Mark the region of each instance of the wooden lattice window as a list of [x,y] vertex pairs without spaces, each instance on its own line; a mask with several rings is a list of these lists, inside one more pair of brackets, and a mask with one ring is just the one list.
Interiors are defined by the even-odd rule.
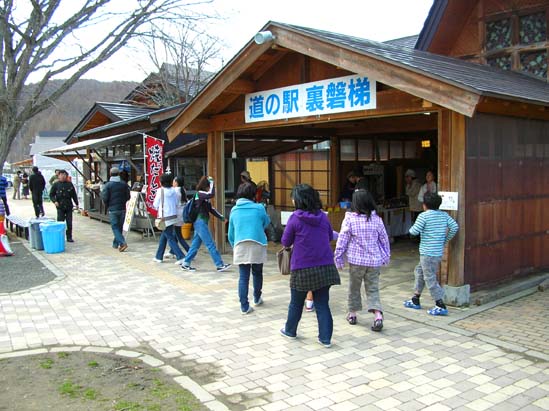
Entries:
[[511,70],[512,68],[512,62],[511,55],[507,54],[503,55],[501,55],[493,57],[487,58],[487,62],[490,66],[499,68],[505,70]]
[[547,37],[546,26],[547,25],[545,12],[538,12],[538,13],[521,16],[519,20],[520,24],[519,27],[519,39],[520,43],[525,45],[537,43],[545,41]]
[[491,21],[486,24],[486,50],[496,50],[504,48],[510,47],[512,38],[511,35],[511,19],[508,18],[504,19]]
[[548,54],[546,48],[545,50],[529,52],[524,52],[520,54],[520,67],[523,72],[539,77],[543,78],[547,78],[548,66]]

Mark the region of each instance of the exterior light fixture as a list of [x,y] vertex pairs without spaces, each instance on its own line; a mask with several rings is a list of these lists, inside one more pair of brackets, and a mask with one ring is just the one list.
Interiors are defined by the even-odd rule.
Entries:
[[424,148],[429,148],[431,147],[431,143],[430,140],[422,140],[421,143],[421,147]]
[[254,37],[254,40],[256,44],[260,45],[269,42],[273,41],[275,38],[272,32],[270,31],[260,31],[262,32],[258,32]]

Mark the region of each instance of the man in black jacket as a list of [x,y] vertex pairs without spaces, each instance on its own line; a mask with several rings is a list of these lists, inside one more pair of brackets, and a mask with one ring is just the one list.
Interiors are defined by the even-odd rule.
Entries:
[[37,166],[32,167],[33,174],[29,178],[29,188],[31,192],[32,200],[36,218],[44,216],[43,199],[43,192],[45,188],[46,184],[45,180]]
[[130,189],[127,183],[121,180],[120,175],[120,171],[116,166],[110,169],[111,176],[109,182],[106,183],[101,192],[101,197],[108,211],[111,227],[114,235],[113,244],[113,248],[117,248],[121,252],[125,251],[128,247],[125,239],[122,233],[126,212],[126,203],[130,198]]
[[50,198],[57,208],[57,221],[66,221],[67,228],[66,233],[68,243],[69,242],[73,242],[72,233],[72,221],[73,201],[77,209],[78,207],[78,198],[73,184],[67,180],[68,173],[64,170],[60,170],[59,175],[59,179],[52,186],[50,190]]

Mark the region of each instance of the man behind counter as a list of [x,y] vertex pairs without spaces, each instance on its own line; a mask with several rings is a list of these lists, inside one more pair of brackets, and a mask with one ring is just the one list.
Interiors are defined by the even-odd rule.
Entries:
[[76,191],[73,184],[67,180],[68,173],[64,170],[60,170],[58,176],[58,180],[52,184],[49,196],[51,201],[53,202],[57,209],[57,221],[66,221],[66,230],[67,242],[74,242],[72,235],[72,221],[73,201],[77,209],[79,205]]

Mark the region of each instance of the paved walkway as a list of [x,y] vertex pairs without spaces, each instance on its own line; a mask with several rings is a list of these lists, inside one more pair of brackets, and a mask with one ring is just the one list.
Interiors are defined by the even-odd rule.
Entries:
[[[75,243],[68,245],[65,253],[48,255],[36,252],[56,272],[66,278],[25,293],[0,296],[0,353],[56,345],[101,346],[112,348],[128,348],[151,353],[192,378],[231,410],[275,411],[280,410],[462,410],[549,410],[549,357],[543,355],[548,343],[541,350],[488,338],[451,324],[483,309],[460,310],[451,308],[448,318],[431,318],[423,311],[406,310],[401,305],[404,298],[408,298],[413,276],[409,268],[416,258],[415,252],[403,249],[395,253],[402,257],[382,273],[382,298],[385,308],[385,328],[381,334],[370,331],[370,314],[362,314],[356,327],[345,322],[346,286],[332,288],[331,303],[334,319],[334,346],[328,350],[316,343],[317,324],[314,313],[304,313],[297,342],[286,340],[277,333],[285,319],[289,295],[287,279],[276,272],[274,257],[265,267],[264,304],[248,316],[240,315],[237,294],[237,268],[223,273],[214,272],[210,257],[202,251],[196,261],[197,273],[185,273],[168,260],[161,265],[151,262],[157,243],[131,232],[128,252],[121,253],[111,248],[110,226],[84,217],[75,217]],[[12,201],[14,213],[28,213],[28,207]],[[342,274],[343,284],[347,284],[347,272]]]

